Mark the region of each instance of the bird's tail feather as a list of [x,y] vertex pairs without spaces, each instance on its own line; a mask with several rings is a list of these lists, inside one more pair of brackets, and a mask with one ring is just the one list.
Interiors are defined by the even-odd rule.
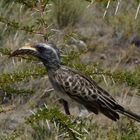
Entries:
[[118,113],[108,108],[100,108],[101,113],[102,113],[107,117],[114,121],[116,121],[120,118],[119,117]]
[[140,122],[140,115],[138,115],[132,112],[125,109],[121,110],[118,111],[118,112],[126,116],[139,122]]

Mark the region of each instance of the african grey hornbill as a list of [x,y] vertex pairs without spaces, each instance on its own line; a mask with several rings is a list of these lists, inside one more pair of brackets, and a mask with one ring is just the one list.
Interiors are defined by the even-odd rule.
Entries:
[[89,77],[84,75],[78,71],[77,71],[66,66],[60,64],[60,58],[58,49],[50,44],[42,43],[37,43],[39,44],[27,45],[22,47],[14,51],[10,56],[14,56],[26,54],[32,55],[40,59],[43,63],[46,68],[47,68],[48,74],[49,79],[52,85],[58,94],[63,100],[65,105],[65,110],[67,114],[70,114],[68,107],[68,102],[74,101],[75,102],[83,106],[88,110],[96,114],[100,112],[104,114],[106,116],[114,121],[118,120],[119,118],[119,114],[117,113],[120,113],[129,117],[139,122],[140,122],[140,116],[134,113],[127,110],[116,102],[114,98],[106,91],[99,86],[97,84],[94,80]]

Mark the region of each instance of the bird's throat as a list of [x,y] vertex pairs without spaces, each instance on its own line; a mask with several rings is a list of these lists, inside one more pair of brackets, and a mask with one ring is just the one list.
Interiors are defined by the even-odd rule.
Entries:
[[46,67],[47,71],[51,71],[54,72],[60,68],[60,63],[55,61],[53,62],[54,63],[50,62],[45,63],[47,62],[43,62],[44,66]]

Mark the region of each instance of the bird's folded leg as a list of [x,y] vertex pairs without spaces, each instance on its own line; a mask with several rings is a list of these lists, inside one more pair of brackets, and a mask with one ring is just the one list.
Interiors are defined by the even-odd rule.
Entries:
[[62,104],[63,104],[65,112],[67,115],[70,115],[69,106],[67,101],[63,99],[61,99],[58,101]]

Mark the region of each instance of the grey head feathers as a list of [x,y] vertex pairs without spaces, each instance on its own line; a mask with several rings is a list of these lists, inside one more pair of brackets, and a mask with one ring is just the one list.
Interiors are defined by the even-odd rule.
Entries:
[[60,66],[60,55],[58,50],[54,45],[42,43],[38,43],[40,44],[35,44],[33,47],[37,50],[39,58],[40,58],[43,63],[47,68],[49,70],[57,70]]
[[60,55],[59,51],[55,45],[54,44],[38,43],[36,44],[26,44],[22,47],[14,51],[11,55],[11,56],[24,55],[26,54],[34,56],[40,59],[47,68],[48,70],[52,69],[50,70],[57,70],[60,66]]
[[34,44],[33,47],[37,49],[38,53],[42,54],[40,56],[44,57],[43,56],[43,55],[47,57],[48,57],[59,60],[60,59],[60,55],[59,51],[54,44],[49,44],[41,43],[37,43],[39,44]]

